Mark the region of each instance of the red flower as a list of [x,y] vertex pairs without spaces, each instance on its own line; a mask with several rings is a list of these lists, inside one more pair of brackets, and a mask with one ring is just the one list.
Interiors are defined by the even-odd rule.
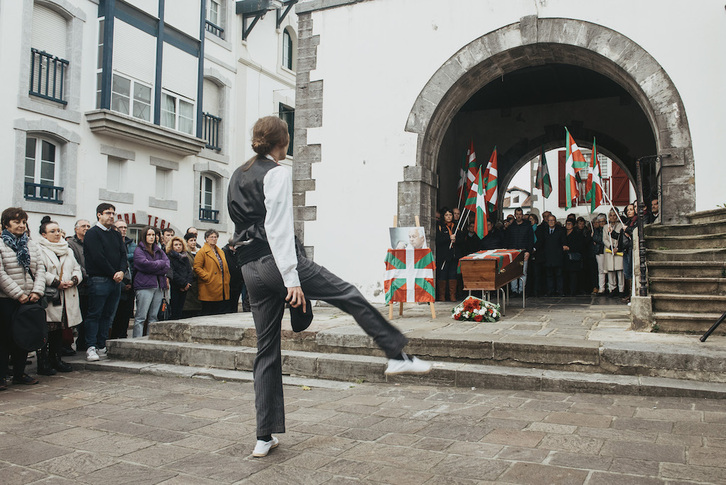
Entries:
[[483,320],[483,316],[481,315],[477,315],[474,317],[474,321],[479,322],[481,322]]
[[459,320],[461,319],[461,315],[460,313],[456,313],[455,315],[454,313],[454,318],[455,320]]

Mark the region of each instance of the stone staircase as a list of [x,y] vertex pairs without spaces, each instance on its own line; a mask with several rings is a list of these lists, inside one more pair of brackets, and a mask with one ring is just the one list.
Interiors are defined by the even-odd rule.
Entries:
[[[676,225],[649,225],[645,230],[649,287],[653,307],[654,327],[662,332],[685,333],[704,333],[726,309],[726,208],[708,211],[698,212],[689,215],[690,224]],[[726,323],[717,328],[715,334],[726,335]]]

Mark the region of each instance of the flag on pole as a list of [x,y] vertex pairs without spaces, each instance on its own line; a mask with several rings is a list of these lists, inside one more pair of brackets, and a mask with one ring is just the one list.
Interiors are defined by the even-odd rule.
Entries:
[[457,190],[458,197],[460,201],[465,199],[467,195],[465,192],[467,177],[468,152],[463,156],[462,160],[462,164],[460,167],[459,180]]
[[588,176],[586,186],[587,191],[585,199],[591,203],[591,212],[593,212],[602,204],[603,196],[603,183],[600,166],[597,156],[596,140],[594,138],[593,143],[592,159],[590,163]]
[[478,238],[483,239],[488,234],[487,221],[487,205],[485,197],[485,193],[483,185],[481,169],[478,172],[476,188],[476,194],[475,205],[473,211],[475,214],[475,228]]
[[470,147],[467,153],[468,168],[466,185],[465,189],[464,196],[467,196],[470,190],[471,186],[475,181],[476,177],[477,165],[475,150],[474,152],[473,139],[470,142]]
[[565,185],[566,191],[566,209],[570,209],[573,205],[573,201],[579,197],[578,180],[578,176],[582,170],[587,169],[588,165],[581,151],[566,128],[566,144],[567,149],[565,166],[566,165]]
[[477,168],[479,169],[475,169],[476,173],[475,180],[471,185],[469,191],[465,200],[464,208],[469,210],[473,213],[476,214],[477,192],[481,183],[481,168]]
[[495,147],[482,178],[485,192],[485,198],[488,204],[488,208],[492,211],[496,210],[498,198],[498,182],[497,159],[497,152]]
[[539,164],[536,175],[535,187],[541,190],[545,198],[548,198],[551,193],[552,189],[551,181],[549,173],[545,153],[544,148],[542,145]]

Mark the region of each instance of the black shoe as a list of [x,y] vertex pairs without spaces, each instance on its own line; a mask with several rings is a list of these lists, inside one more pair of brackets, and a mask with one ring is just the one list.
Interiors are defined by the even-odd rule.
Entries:
[[64,346],[61,351],[61,355],[62,357],[66,357],[76,355],[76,351],[69,347]]
[[32,377],[27,374],[24,374],[20,377],[13,377],[12,382],[13,384],[20,385],[34,385],[39,383],[40,382],[36,379]]
[[56,356],[54,360],[53,358],[52,365],[53,369],[54,369],[59,372],[65,373],[74,371],[71,365],[62,361],[60,357],[61,356]]
[[607,295],[611,298],[616,298],[620,297],[620,293],[617,291],[611,291],[609,295]]
[[8,390],[7,389],[7,383],[5,378],[3,377],[4,378],[0,378],[0,391]]

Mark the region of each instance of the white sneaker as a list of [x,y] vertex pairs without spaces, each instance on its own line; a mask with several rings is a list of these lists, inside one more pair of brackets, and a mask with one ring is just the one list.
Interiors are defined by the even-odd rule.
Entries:
[[277,447],[279,443],[279,439],[274,437],[269,441],[257,440],[252,456],[255,457],[262,457],[267,456],[270,450]]
[[107,358],[108,356],[107,346],[103,348],[97,349],[97,351],[96,351],[100,359],[101,358]]
[[90,362],[100,361],[100,358],[95,347],[89,347],[86,352],[86,360]]
[[404,360],[394,359],[389,359],[387,367],[385,371],[385,375],[408,374],[426,374],[430,372],[432,368],[432,364],[421,360],[416,357],[409,357],[404,353]]

